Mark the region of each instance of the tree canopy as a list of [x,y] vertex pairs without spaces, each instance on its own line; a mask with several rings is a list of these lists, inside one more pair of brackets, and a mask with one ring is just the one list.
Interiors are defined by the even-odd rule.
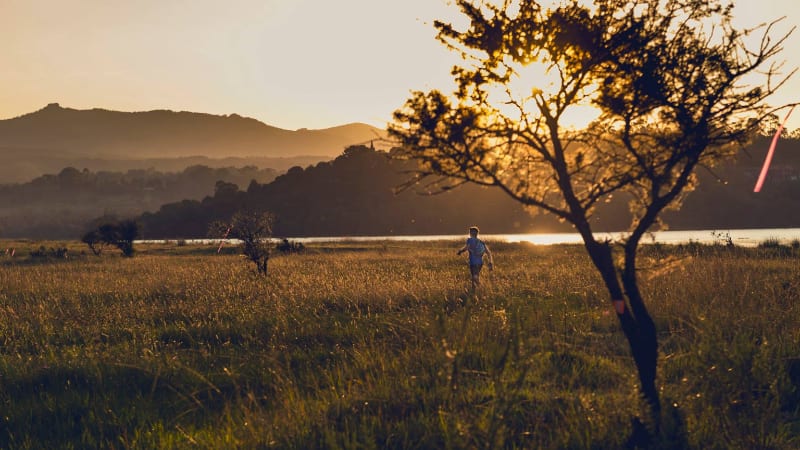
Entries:
[[[763,101],[781,85],[776,66],[764,67],[780,50],[786,36],[774,42],[765,38],[758,49],[747,50],[741,38],[748,32],[736,31],[730,23],[732,8],[717,1],[646,1],[598,0],[588,7],[577,1],[564,2],[556,9],[546,9],[537,2],[529,0],[492,5],[488,2],[456,1],[471,23],[463,32],[448,23],[435,22],[441,42],[462,53],[470,64],[452,69],[457,88],[451,97],[437,91],[416,93],[396,115],[390,130],[413,157],[424,161],[423,174],[435,174],[500,187],[520,202],[541,208],[574,224],[580,233],[587,231],[582,218],[590,216],[596,205],[622,190],[631,196],[636,217],[631,227],[637,236],[647,230],[662,209],[678,200],[681,193],[692,186],[694,168],[699,164],[714,165],[719,158],[730,154],[756,131],[761,119],[775,111]],[[563,123],[570,110],[592,106],[598,118],[586,129],[574,130]],[[759,70],[767,70],[763,82],[752,84],[744,81]]]

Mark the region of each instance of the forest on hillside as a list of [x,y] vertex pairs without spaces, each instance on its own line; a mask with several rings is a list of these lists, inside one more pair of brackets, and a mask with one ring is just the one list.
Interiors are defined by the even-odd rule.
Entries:
[[[305,168],[295,167],[268,184],[252,182],[244,191],[233,185],[218,184],[215,194],[200,201],[185,201],[164,205],[158,211],[142,215],[139,219],[145,238],[206,237],[209,223],[218,220],[226,220],[238,210],[267,210],[276,215],[275,234],[281,236],[403,235],[460,233],[467,225],[476,224],[491,233],[570,232],[570,227],[545,214],[533,215],[499,190],[467,184],[443,193],[428,195],[424,183],[398,193],[395,189],[408,180],[414,168],[414,162],[392,159],[388,153],[361,146],[349,147],[338,159]],[[798,227],[800,223],[800,157],[800,142],[794,138],[781,143],[781,152],[774,159],[768,182],[760,194],[752,192],[768,143],[761,138],[736,158],[717,167],[698,169],[699,186],[687,197],[681,210],[665,212],[665,224],[672,229],[716,229]],[[599,206],[592,217],[597,231],[623,231],[627,225],[629,216],[627,201],[622,195]]]
[[[418,185],[397,193],[397,188],[410,178],[416,163],[392,159],[386,152],[374,150],[364,146],[353,146],[335,160],[304,168],[294,167],[270,183],[251,183],[244,192],[233,185],[219,185],[215,194],[200,201],[185,201],[164,205],[156,213],[146,213],[139,218],[144,238],[192,238],[207,237],[210,222],[226,220],[238,210],[268,210],[276,216],[275,235],[286,236],[408,235],[413,234],[449,234],[461,232],[470,224],[477,223],[496,232],[530,232],[538,222],[518,204],[497,190],[467,185],[441,194],[431,195]],[[551,218],[538,217],[541,226],[548,224],[557,228],[559,224]]]
[[[499,190],[467,184],[432,196],[423,182],[400,192],[396,189],[410,179],[416,163],[391,158],[389,153],[364,146],[352,146],[334,160],[304,167],[294,166],[281,176],[273,169],[259,169],[253,166],[215,169],[196,165],[179,172],[162,173],[152,169],[121,172],[94,172],[68,167],[56,175],[46,175],[27,183],[0,186],[0,237],[76,239],[106,217],[137,218],[144,239],[207,238],[210,223],[228,220],[238,210],[270,211],[276,216],[274,234],[287,237],[320,236],[453,234],[462,232],[467,225],[478,224],[488,233],[571,232],[570,227],[545,214],[533,215]],[[669,229],[707,229],[800,227],[800,139],[782,139],[762,193],[752,193],[770,139],[762,137],[731,160],[716,167],[698,168],[699,186],[688,195],[681,208],[662,215]],[[617,195],[611,202],[600,205],[592,216],[596,231],[623,231],[628,223],[627,199]]]
[[94,219],[103,216],[134,217],[145,211],[158,209],[163,204],[186,199],[199,199],[214,193],[216,183],[229,183],[245,185],[254,180],[265,183],[274,179],[278,173],[275,169],[260,169],[254,166],[215,168],[199,165],[195,165],[178,172],[160,172],[153,169],[141,169],[118,172],[79,170],[73,167],[64,168],[57,174],[38,177],[29,182],[0,185],[0,236],[7,238],[58,238],[75,239],[83,233]]

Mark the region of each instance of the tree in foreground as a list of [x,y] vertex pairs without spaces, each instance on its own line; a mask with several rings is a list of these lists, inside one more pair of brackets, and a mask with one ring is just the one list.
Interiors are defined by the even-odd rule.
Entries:
[[274,216],[268,212],[240,211],[233,215],[229,223],[215,222],[210,227],[209,234],[213,236],[223,236],[241,241],[242,253],[255,265],[259,274],[267,275],[270,246],[269,239],[272,234],[272,226],[274,222]]
[[[659,213],[679,206],[683,196],[693,188],[697,166],[710,167],[748,141],[764,118],[775,112],[765,101],[789,77],[780,75],[780,65],[773,62],[788,34],[770,41],[776,22],[753,30],[736,30],[731,23],[732,9],[716,0],[596,0],[589,2],[567,1],[547,10],[538,0],[503,1],[499,6],[486,1],[456,0],[457,5],[469,23],[463,30],[450,23],[435,21],[440,41],[463,56],[465,64],[452,69],[457,88],[451,97],[438,91],[414,92],[389,127],[390,135],[400,142],[403,156],[420,160],[419,178],[432,177],[442,190],[467,182],[498,187],[520,203],[548,212],[573,225],[604,282],[636,364],[642,394],[648,405],[651,434],[660,432],[661,404],[656,383],[658,346],[656,330],[637,283],[637,248],[649,229],[659,225]],[[618,245],[594,237],[591,218],[597,205],[619,195],[629,201],[632,217],[629,231]],[[567,126],[570,113],[577,109],[596,111],[595,120],[583,130]],[[763,37],[754,48],[748,48],[744,41],[755,33]]]

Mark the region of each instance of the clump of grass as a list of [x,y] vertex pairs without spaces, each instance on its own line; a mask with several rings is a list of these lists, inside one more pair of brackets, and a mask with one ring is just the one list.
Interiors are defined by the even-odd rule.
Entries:
[[782,247],[782,246],[779,239],[775,237],[769,237],[765,239],[758,243],[758,247],[761,248],[778,248]]
[[711,234],[714,239],[714,245],[723,245],[727,247],[734,247],[735,245],[729,231],[723,232],[712,231]]

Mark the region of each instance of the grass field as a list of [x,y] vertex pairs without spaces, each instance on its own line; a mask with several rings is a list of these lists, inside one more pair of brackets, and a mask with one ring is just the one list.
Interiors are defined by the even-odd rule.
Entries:
[[[468,270],[455,253],[462,242],[317,244],[301,254],[273,256],[266,279],[227,246],[219,256],[214,245],[140,244],[135,258],[122,258],[109,250],[100,257],[82,254],[78,243],[3,242],[3,247],[16,247],[16,255],[0,257],[0,448],[544,448],[611,449],[623,446],[632,417],[641,413],[634,366],[599,277],[580,246],[492,245],[497,270],[483,273],[483,287],[476,297],[469,294]],[[643,249],[640,284],[660,332],[659,384],[673,432],[671,446],[700,449],[800,448],[800,258],[796,249],[777,246],[749,249],[691,245]],[[69,247],[69,259],[30,254],[41,246]]]

